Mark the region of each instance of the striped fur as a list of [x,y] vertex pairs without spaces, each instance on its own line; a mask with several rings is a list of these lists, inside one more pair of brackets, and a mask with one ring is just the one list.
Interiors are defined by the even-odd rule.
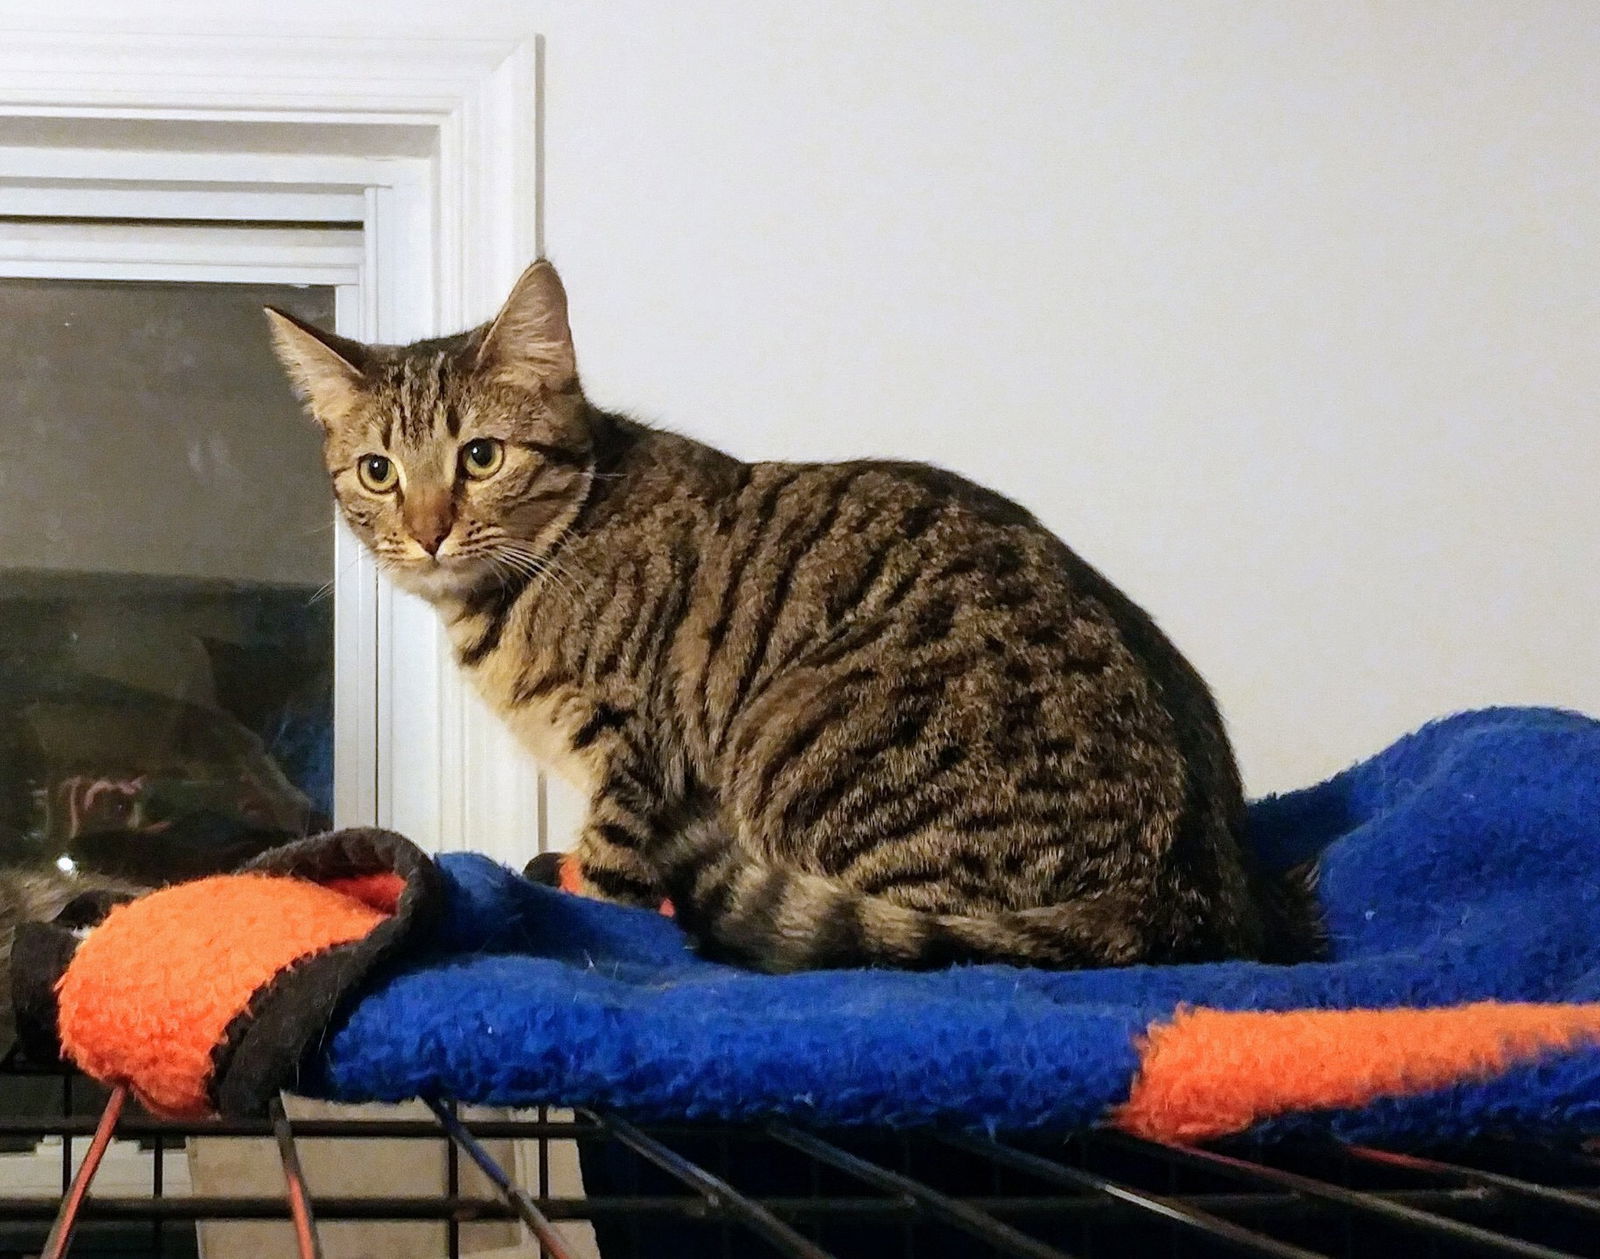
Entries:
[[95,873],[64,873],[52,865],[41,862],[29,867],[0,867],[0,1054],[10,1047],[16,1038],[16,1008],[12,991],[11,955],[17,927],[25,923],[59,922],[64,926],[76,928],[98,920],[112,903],[131,898],[147,890],[135,884]]
[[[1015,503],[947,472],[915,463],[754,464],[590,406],[578,385],[562,288],[543,262],[526,273],[494,324],[453,338],[400,348],[359,346],[275,316],[279,354],[322,425],[335,494],[353,528],[399,582],[437,604],[463,669],[529,748],[589,793],[593,809],[578,852],[588,890],[620,901],[650,905],[666,894],[707,951],[759,968],[782,970],[861,964],[916,968],[987,959],[1061,967],[1301,954],[1311,947],[1311,899],[1305,889],[1266,885],[1241,852],[1243,795],[1219,715],[1203,682],[1147,616]],[[449,534],[431,557],[407,527],[407,496],[448,504]],[[504,467],[483,481],[464,476],[461,451],[476,437],[505,442]],[[399,464],[401,485],[385,495],[363,489],[355,462],[372,453]]]

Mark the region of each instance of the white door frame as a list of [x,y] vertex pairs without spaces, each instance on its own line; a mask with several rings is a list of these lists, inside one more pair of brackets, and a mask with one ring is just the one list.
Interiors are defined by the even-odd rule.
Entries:
[[[359,225],[364,254],[355,283],[340,286],[339,325],[352,335],[391,342],[456,330],[487,317],[522,267],[540,251],[539,39],[531,32],[519,38],[461,39],[398,35],[359,40],[316,36],[112,35],[0,30],[0,217],[120,219]],[[400,830],[428,849],[472,848],[517,863],[543,846],[544,788],[535,770],[458,678],[433,612],[381,581],[364,553],[344,534],[336,550],[336,813],[341,824],[373,822]],[[301,256],[300,282],[317,282],[310,257]]]

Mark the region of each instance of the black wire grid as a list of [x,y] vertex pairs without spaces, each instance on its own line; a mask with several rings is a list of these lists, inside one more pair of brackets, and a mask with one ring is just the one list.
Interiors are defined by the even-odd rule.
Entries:
[[[462,1120],[452,1104],[434,1102],[432,1119],[289,1119],[279,1106],[266,1121],[175,1122],[153,1119],[130,1105],[115,1133],[150,1150],[151,1190],[138,1196],[88,1196],[81,1205],[71,1255],[195,1257],[197,1221],[300,1219],[303,1254],[316,1254],[316,1224],[334,1221],[442,1221],[450,1259],[461,1255],[460,1226],[476,1221],[519,1220],[547,1259],[573,1254],[564,1221],[591,1222],[603,1259],[651,1259],[680,1256],[911,1259],[950,1256],[1271,1256],[1290,1259],[1312,1256],[1600,1256],[1600,1159],[1587,1150],[1490,1141],[1425,1157],[1330,1143],[1228,1148],[1179,1147],[1107,1132],[1044,1143],[938,1133],[812,1132],[789,1126],[637,1125],[615,1115],[580,1111],[563,1120],[539,1110],[514,1119]],[[74,1148],[94,1136],[103,1089],[58,1070],[32,1070],[13,1061],[0,1070],[0,1115],[7,1114],[6,1077],[58,1080],[61,1101],[54,1114],[0,1118],[0,1142],[15,1150],[52,1136],[60,1139],[62,1197],[14,1195],[0,1185],[0,1256],[38,1256],[74,1178]],[[447,1189],[436,1195],[353,1197],[310,1193],[300,1172],[296,1141],[314,1138],[444,1143]],[[285,1172],[285,1193],[265,1196],[166,1194],[165,1162],[192,1138],[275,1137]],[[550,1142],[577,1142],[586,1186],[582,1197],[551,1193]],[[537,1150],[535,1183],[520,1186],[484,1149],[483,1140],[531,1141]],[[493,1195],[462,1192],[463,1159],[483,1170]]]

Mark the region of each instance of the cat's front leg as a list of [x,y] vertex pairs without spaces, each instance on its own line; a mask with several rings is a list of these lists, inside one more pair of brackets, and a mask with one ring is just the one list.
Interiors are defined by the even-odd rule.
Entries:
[[594,795],[589,816],[575,850],[580,887],[583,893],[614,902],[656,909],[665,897],[648,854],[659,832],[648,813],[637,806],[638,784],[613,772]]

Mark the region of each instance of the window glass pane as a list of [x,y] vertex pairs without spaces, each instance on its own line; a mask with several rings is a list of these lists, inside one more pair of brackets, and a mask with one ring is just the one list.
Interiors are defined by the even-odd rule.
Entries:
[[152,880],[196,874],[329,823],[332,789],[332,515],[314,427],[299,411],[270,352],[261,305],[275,304],[321,324],[332,323],[333,291],[325,288],[0,279],[0,740],[0,861],[7,865],[75,864]]

